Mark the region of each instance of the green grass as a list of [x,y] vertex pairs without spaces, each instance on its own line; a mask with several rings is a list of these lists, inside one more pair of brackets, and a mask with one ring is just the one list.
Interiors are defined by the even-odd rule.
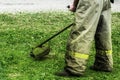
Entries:
[[[120,59],[120,40],[119,42],[120,36],[120,13],[113,13],[112,16],[112,32],[113,50],[114,66],[114,70],[112,73],[98,72],[93,71],[88,68],[87,67],[86,74],[85,72],[86,77],[82,77],[76,78],[74,77],[70,78],[58,77],[53,74],[57,71],[61,71],[63,68],[65,64],[64,63],[64,56],[66,43],[70,29],[64,32],[60,35],[50,41],[51,48],[50,57],[46,59],[41,61],[37,61],[31,58],[29,55],[31,48],[43,41],[50,36],[71,23],[72,23],[74,15],[70,13],[66,12],[49,12],[45,13],[41,12],[42,13],[28,13],[8,14],[0,14],[0,80],[119,80],[120,78],[120,63],[119,65]],[[88,62],[88,67],[93,64],[94,58],[94,48],[92,48],[90,58]]]

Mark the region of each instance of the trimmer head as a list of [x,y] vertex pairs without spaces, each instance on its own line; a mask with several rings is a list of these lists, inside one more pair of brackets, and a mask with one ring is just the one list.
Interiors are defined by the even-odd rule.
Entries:
[[50,50],[50,46],[48,44],[44,44],[44,45],[33,48],[30,54],[30,56],[36,59],[42,59],[49,54]]
[[73,25],[75,24],[73,23],[69,25],[58,32],[50,37],[51,38],[46,39],[45,41],[40,44],[38,44],[40,45],[32,49],[31,54],[30,52],[30,56],[36,59],[42,59],[49,54],[50,50],[50,45],[49,47],[48,41],[49,41],[64,31]]

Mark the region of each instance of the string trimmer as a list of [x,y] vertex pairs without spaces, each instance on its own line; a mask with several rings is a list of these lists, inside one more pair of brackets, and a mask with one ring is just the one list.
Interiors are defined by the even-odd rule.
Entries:
[[36,59],[40,59],[44,57],[49,54],[50,50],[50,45],[48,43],[49,41],[61,33],[66,30],[74,24],[75,23],[73,23],[69,25],[58,32],[50,37],[50,38],[47,39],[34,48],[33,47],[31,53],[30,51],[30,56]]

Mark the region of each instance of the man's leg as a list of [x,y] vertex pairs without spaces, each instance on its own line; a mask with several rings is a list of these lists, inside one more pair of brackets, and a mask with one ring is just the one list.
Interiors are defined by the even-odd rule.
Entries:
[[[65,69],[65,71],[69,72],[70,74],[79,75],[83,75],[86,68],[86,61],[88,60],[90,47],[91,47],[91,42],[93,41],[96,29],[99,19],[102,9],[103,5],[103,0],[79,0],[79,1],[75,15],[75,25],[72,27],[70,35],[68,40],[66,56],[65,57],[66,64]],[[57,75],[63,76],[66,75],[62,72]]]
[[108,72],[112,71],[113,65],[112,53],[112,49],[111,34],[111,10],[109,0],[105,0],[108,1],[104,6],[103,11],[104,12],[102,12],[98,27],[96,33],[95,37],[96,47],[96,53],[95,62],[93,68],[94,69],[100,71],[104,71]]

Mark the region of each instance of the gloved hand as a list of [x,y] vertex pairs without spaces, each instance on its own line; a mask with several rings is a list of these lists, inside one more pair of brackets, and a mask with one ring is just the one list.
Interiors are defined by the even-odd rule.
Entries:
[[76,11],[76,7],[72,5],[68,5],[67,7],[71,12],[75,12]]

